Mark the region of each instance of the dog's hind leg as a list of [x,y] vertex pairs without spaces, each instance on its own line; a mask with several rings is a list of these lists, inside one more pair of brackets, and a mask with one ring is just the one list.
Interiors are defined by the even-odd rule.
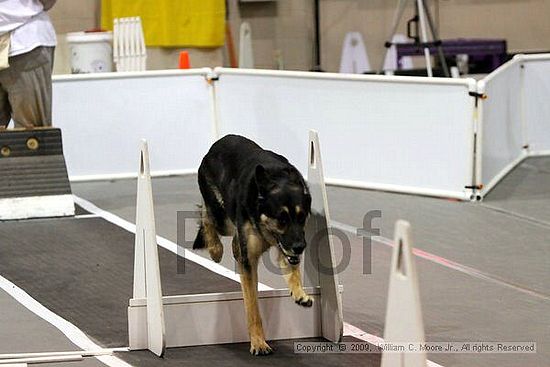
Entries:
[[279,253],[279,265],[290,290],[292,296],[296,304],[306,307],[311,307],[313,303],[313,299],[308,295],[304,291],[302,286],[301,275],[299,265],[293,265],[289,264],[285,257],[282,253]]
[[210,256],[212,260],[218,263],[221,261],[223,254],[223,245],[220,240],[219,236],[217,232],[211,216],[208,212],[208,209],[203,205],[201,212],[201,216],[199,230],[192,249],[198,249],[206,247],[209,252]]
[[199,174],[198,178],[199,188],[203,197],[203,204],[201,209],[201,213],[199,229],[197,236],[193,245],[193,249],[207,248],[212,259],[219,264],[223,255],[223,247],[218,234],[218,227],[217,222],[221,221],[223,223],[225,220],[225,212],[219,197],[219,193],[215,187],[210,184],[203,171],[199,168]]

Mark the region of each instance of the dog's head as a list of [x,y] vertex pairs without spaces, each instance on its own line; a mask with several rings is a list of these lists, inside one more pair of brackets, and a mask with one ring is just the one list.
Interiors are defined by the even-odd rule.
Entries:
[[304,226],[311,210],[311,198],[308,187],[300,173],[292,166],[282,169],[270,169],[261,165],[257,165],[255,173],[255,180],[258,194],[257,203],[259,224],[263,232],[268,232],[275,240],[290,264],[297,265],[300,261],[300,257],[306,246]]

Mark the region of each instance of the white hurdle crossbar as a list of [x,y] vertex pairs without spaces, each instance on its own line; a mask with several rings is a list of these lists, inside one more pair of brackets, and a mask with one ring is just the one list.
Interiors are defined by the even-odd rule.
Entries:
[[[162,296],[154,220],[150,172],[147,145],[143,141],[140,156],[140,172],[138,180],[138,198],[134,276],[134,296],[129,301],[128,313],[129,341],[129,350],[149,349],[161,357],[165,347],[179,347],[244,342],[249,341],[242,292],[216,293],[168,296]],[[314,265],[305,267],[305,290],[315,301],[311,308],[300,307],[295,304],[288,289],[259,291],[259,307],[267,340],[295,339],[321,336],[332,342],[341,342],[343,331],[341,288],[335,271],[322,271],[320,261],[329,268],[334,266],[334,253],[328,231],[328,207],[317,134],[311,131],[309,141],[310,151],[308,179],[312,190],[312,215],[308,223],[307,233],[317,233],[310,240],[303,261]]]
[[[385,343],[424,343],[425,338],[417,276],[412,249],[411,226],[407,221],[398,220],[395,227],[395,237],[391,265],[384,335]],[[425,352],[404,352],[400,353],[383,351],[381,367],[427,367],[427,361]]]

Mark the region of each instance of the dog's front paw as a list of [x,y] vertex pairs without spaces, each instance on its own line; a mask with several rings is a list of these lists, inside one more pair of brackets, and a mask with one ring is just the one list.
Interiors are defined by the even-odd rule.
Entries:
[[263,356],[268,355],[273,353],[273,349],[269,346],[265,340],[256,340],[258,341],[253,341],[251,342],[250,353],[255,356]]
[[295,293],[291,292],[291,294],[296,304],[297,304],[304,307],[311,307],[313,304],[313,298],[305,293],[304,291],[300,291],[302,292],[297,292]]

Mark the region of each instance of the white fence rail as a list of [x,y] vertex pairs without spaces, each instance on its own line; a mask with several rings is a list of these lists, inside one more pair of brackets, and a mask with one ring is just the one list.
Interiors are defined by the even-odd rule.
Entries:
[[492,189],[497,182],[514,167],[523,156],[524,137],[522,124],[524,123],[521,109],[522,87],[522,74],[521,63],[516,59],[497,70],[479,83],[479,92],[486,95],[486,99],[481,101],[479,138],[478,173],[479,184],[483,186],[481,192],[485,193]]
[[339,185],[469,199],[472,192],[464,187],[473,185],[473,117],[475,101],[468,93],[476,88],[474,80],[463,80],[341,75],[230,69],[217,68],[215,72],[219,79],[215,84],[219,135],[238,133],[251,138],[266,148],[275,150],[284,155],[304,173],[306,164],[304,159],[307,147],[301,144],[309,129],[316,129],[324,141],[323,152],[327,182]]
[[478,83],[479,92],[484,94],[488,97],[480,103],[480,126],[478,134],[477,184],[482,186],[479,195],[484,196],[523,159],[530,156],[550,154],[550,105],[547,101],[550,95],[550,55],[538,55],[534,56],[518,55],[514,59],[492,73]]
[[55,77],[53,83],[53,116],[54,126],[62,128],[65,153],[70,179],[94,179],[135,176],[135,154],[143,137],[152,145],[151,159],[156,174],[190,173],[196,170],[212,141],[214,125],[211,90],[211,86],[206,79],[211,70],[206,68],[188,71],[167,71],[155,72],[94,74]]
[[[134,154],[142,137],[152,145],[151,159],[156,175],[194,173],[214,139],[229,133],[237,133],[250,137],[266,148],[275,150],[288,157],[302,172],[306,172],[304,140],[309,129],[316,129],[324,140],[323,151],[328,184],[467,199],[474,194],[483,196],[526,156],[550,154],[550,104],[546,100],[550,94],[550,55],[525,56],[520,55],[478,83],[470,79],[460,80],[432,78],[396,77],[215,68],[190,70],[65,76],[54,77],[53,124],[62,128],[69,175],[72,180],[99,179],[135,176]],[[474,91],[484,92],[489,97],[479,102],[479,109],[476,114]],[[477,185],[484,187],[477,192],[470,188]]]
[[530,155],[550,154],[550,54],[543,55],[523,56],[520,59],[524,67],[524,93],[523,102],[526,125],[526,132],[528,148]]

